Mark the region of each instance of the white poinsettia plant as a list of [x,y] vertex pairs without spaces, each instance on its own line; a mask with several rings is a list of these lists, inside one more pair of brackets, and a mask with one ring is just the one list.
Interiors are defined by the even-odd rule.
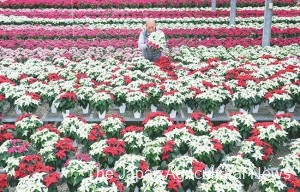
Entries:
[[[78,133],[82,134],[84,133],[84,129],[83,129],[87,123],[86,122],[84,118],[80,116],[70,115],[62,121],[60,126],[58,128],[62,135],[66,136],[74,140],[77,139],[78,139]],[[88,133],[85,134],[88,135]]]
[[238,192],[243,191],[243,185],[235,176],[225,172],[225,173],[221,171],[205,171],[203,174],[203,180],[198,188],[199,192],[221,191],[227,191]]
[[252,186],[253,182],[257,175],[256,171],[256,167],[249,159],[241,157],[243,156],[241,155],[236,155],[228,157],[227,157],[224,163],[223,163],[217,168],[223,171],[236,177],[240,180],[243,185],[244,189],[247,191],[250,186]]
[[287,111],[287,110],[295,105],[295,101],[293,99],[291,95],[288,91],[280,89],[276,89],[271,91],[270,91],[264,96],[267,101],[269,102],[269,106],[275,111],[277,112],[280,111]]
[[222,144],[216,139],[213,139],[206,135],[202,135],[204,136],[191,136],[191,141],[188,142],[188,146],[190,150],[192,156],[196,158],[198,160],[210,166],[214,164],[219,164],[221,161],[224,155],[222,150],[223,148]]
[[169,126],[173,125],[173,121],[169,116],[164,113],[160,112],[152,112],[154,113],[150,113],[146,116],[144,122],[143,120],[144,128],[144,133],[148,136],[153,139],[162,135],[163,131],[169,127]]
[[19,117],[18,118],[15,124],[16,126],[16,133],[18,138],[22,138],[27,139],[35,132],[37,128],[41,127],[43,124],[43,123],[38,116],[31,114],[25,114]]
[[300,152],[300,138],[299,138],[297,139],[296,139],[292,142],[290,144],[290,149],[293,154],[299,154]]
[[166,112],[169,113],[173,110],[174,110],[178,111],[181,107],[185,100],[185,96],[179,92],[175,90],[173,90],[171,91],[165,92],[159,100],[160,103],[163,107]]
[[288,134],[282,127],[282,126],[276,123],[270,122],[257,122],[256,124],[255,122],[254,128],[258,130],[258,137],[268,143],[274,147],[274,149],[277,149],[284,144],[282,143],[285,142],[287,139],[287,134]]
[[256,121],[252,115],[250,114],[239,112],[230,115],[230,120],[229,125],[234,127],[238,129],[240,132],[243,139],[247,138],[249,136],[252,129]]
[[275,123],[279,124],[288,134],[289,139],[296,139],[298,134],[297,134],[300,129],[300,124],[297,120],[293,119],[291,114],[285,113],[286,114],[282,114],[276,115],[274,120],[272,121]]
[[28,93],[27,91],[27,93],[21,96],[14,101],[15,106],[19,109],[24,112],[31,113],[37,112],[36,111],[37,109],[41,103],[40,99],[40,95],[35,93]]
[[146,108],[150,107],[149,96],[147,93],[137,90],[138,91],[129,91],[126,96],[126,103],[129,109],[130,110],[134,112],[144,112]]
[[260,104],[261,103],[264,96],[264,94],[260,91],[256,89],[249,87],[250,88],[241,89],[237,90],[233,95],[232,97],[232,101],[234,102],[235,107],[249,111],[256,105]]
[[190,115],[190,118],[187,119],[185,125],[192,128],[195,132],[196,135],[208,135],[210,130],[213,125],[209,118],[203,113],[199,112],[195,112]]
[[146,143],[147,143],[151,141],[150,138],[144,135],[143,132],[128,132],[124,134],[122,138],[126,144],[126,149],[127,153],[129,153],[140,154],[140,153],[144,147]]
[[156,30],[158,31],[155,31],[151,33],[150,34],[147,40],[147,45],[153,52],[157,52],[162,51],[165,47],[166,41],[164,33],[162,31]]
[[282,181],[279,174],[276,174],[272,173],[270,174],[262,174],[259,179],[258,184],[258,186],[261,191],[270,192],[275,192],[273,191],[281,192],[285,192],[287,187]]
[[114,97],[109,91],[101,90],[102,91],[98,91],[94,94],[92,96],[90,99],[92,107],[96,109],[96,110],[102,114],[103,113],[109,110],[109,107],[113,105]]
[[239,131],[235,128],[231,126],[227,123],[214,127],[210,130],[210,136],[215,139],[219,140],[222,145],[223,145],[223,149],[226,154],[231,152],[232,148],[233,147],[239,142],[241,142],[241,135]]
[[100,125],[103,129],[108,137],[114,137],[119,138],[120,136],[120,132],[125,126],[125,120],[120,116],[116,114],[112,114],[112,115],[107,116],[101,121]]
[[84,108],[86,108],[89,103],[90,103],[90,99],[96,92],[94,88],[89,86],[83,86],[76,89],[76,93],[79,105]]
[[289,154],[284,157],[280,157],[277,159],[281,160],[279,167],[287,172],[293,173],[295,175],[299,176],[300,174],[300,155],[299,153],[297,154]]

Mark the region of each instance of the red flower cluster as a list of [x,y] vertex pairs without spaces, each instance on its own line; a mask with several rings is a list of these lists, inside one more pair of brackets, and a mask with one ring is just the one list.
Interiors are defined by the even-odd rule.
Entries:
[[203,163],[198,161],[193,161],[192,168],[193,166],[193,174],[194,172],[196,176],[199,177],[205,168],[207,166]]
[[6,174],[0,174],[0,192],[3,192],[1,191],[7,187],[9,187],[8,179],[8,175]]
[[90,158],[88,154],[76,154],[75,157],[75,159],[87,162],[91,161],[90,160]]
[[146,124],[147,122],[159,116],[161,116],[166,117],[169,121],[173,123],[174,122],[166,113],[162,112],[150,112],[152,113],[148,113],[145,118],[143,122],[142,123],[142,124]]
[[13,139],[14,138],[13,133],[13,132],[16,128],[15,125],[11,124],[4,124],[0,125],[0,143],[1,145],[4,141]]
[[120,120],[123,124],[125,121],[125,119],[119,115],[117,114],[112,114],[110,115],[106,115],[104,120],[110,117],[112,118],[116,118],[120,119]]
[[112,170],[100,170],[95,172],[94,171],[93,175],[95,178],[100,177],[106,177],[109,184],[110,182],[110,184],[114,183],[117,187],[120,192],[124,191],[124,186],[122,182],[120,181],[119,176],[116,171]]
[[157,83],[153,82],[149,82],[151,83],[144,84],[140,84],[140,88],[143,92],[144,91],[149,88],[152,87],[156,87],[157,85]]
[[196,121],[202,119],[202,118],[206,120],[208,123],[209,124],[212,126],[212,124],[209,117],[202,112],[193,112],[190,116],[192,120]]
[[213,142],[214,148],[215,150],[216,148],[216,150],[221,152],[223,148],[223,146],[220,142],[219,140],[212,138],[209,139]]
[[275,89],[275,90],[270,91],[264,96],[266,100],[267,99],[268,100],[270,98],[275,94],[281,95],[284,94],[289,94],[288,91],[283,90],[279,89]]
[[175,129],[181,129],[186,128],[189,133],[193,135],[194,135],[194,130],[193,130],[189,127],[184,124],[175,124],[170,126],[169,126],[167,130],[164,130],[163,134],[165,134],[174,130]]
[[5,101],[5,96],[2,94],[0,94],[0,102]]
[[60,132],[56,127],[55,128],[53,124],[44,124],[44,125],[36,130],[37,132],[42,130],[46,129],[51,132],[53,132],[59,135],[60,133]]
[[291,173],[286,173],[282,172],[284,173],[280,173],[280,176],[283,181],[289,185],[287,186],[291,186],[293,188],[289,188],[288,191],[289,192],[296,192],[298,188],[299,190],[300,188],[300,179],[298,178],[297,177],[297,176]]
[[84,123],[88,123],[87,122],[83,116],[72,114],[71,114],[66,118],[76,118],[80,121]]
[[146,172],[149,168],[148,163],[146,161],[142,160],[141,159],[139,166],[139,167],[142,172]]
[[22,158],[20,163],[18,167],[15,171],[15,179],[23,178],[24,177],[28,175],[30,175],[37,172],[44,172],[49,173],[55,170],[54,169],[54,168],[50,166],[45,166],[42,161],[42,157],[38,155],[29,155]]
[[125,128],[120,131],[121,135],[124,135],[129,132],[143,132],[143,127],[131,125]]
[[39,94],[35,93],[26,92],[26,95],[30,96],[31,98],[35,100],[39,100],[41,96]]
[[11,145],[8,149],[7,152],[8,154],[19,153],[28,152],[31,145],[29,142],[18,139],[14,139],[10,141]]
[[54,185],[58,185],[60,178],[60,174],[56,172],[54,172],[47,174],[44,178],[44,180],[43,180],[47,188],[48,186],[48,188]]
[[108,146],[104,148],[103,151],[106,155],[117,156],[121,155],[125,153],[125,148],[124,150],[125,144],[125,142],[121,140],[119,140],[116,138],[111,138],[106,141],[107,145]]
[[155,65],[161,68],[159,69],[167,73],[167,75],[171,77],[172,78],[177,79],[177,76],[175,72],[175,68],[176,68],[171,62],[171,58],[165,56],[161,56],[159,59],[154,62]]
[[180,177],[173,173],[169,170],[162,170],[162,175],[166,177],[168,181],[168,185],[167,187],[169,191],[173,190],[177,192],[177,190],[178,192],[180,187],[181,189],[181,183],[182,179]]
[[64,78],[60,77],[57,73],[52,73],[48,75],[47,78],[49,81],[57,81],[62,79]]
[[60,99],[63,100],[70,100],[76,102],[77,102],[77,97],[75,92],[67,92],[65,93],[60,95]]
[[281,114],[276,114],[275,117],[276,119],[285,118],[292,118],[292,114],[288,113],[285,113]]
[[167,160],[169,158],[169,154],[172,153],[173,149],[174,149],[175,143],[173,140],[168,140],[162,147],[162,152],[163,150],[161,157],[162,160]]
[[73,140],[64,137],[57,141],[57,143],[55,145],[56,157],[60,159],[60,160],[65,159],[66,161],[67,157],[67,153],[73,153],[71,152],[75,153],[77,149],[73,146]]
[[93,126],[88,136],[88,141],[98,141],[100,139],[105,137],[105,133],[101,126],[97,124]]
[[229,125],[229,122],[225,123],[223,123],[217,126],[212,127],[210,128],[210,132],[215,131],[213,130],[217,130],[221,128],[225,128],[230,130],[233,131],[240,131],[238,129],[233,126]]
[[[257,129],[259,127],[267,128],[269,126],[274,125],[276,129],[281,130],[283,130],[282,126],[276,123],[272,122],[256,122],[254,125],[254,129],[252,131],[253,135],[256,136],[260,133],[259,132]],[[255,129],[257,130],[254,130]]]

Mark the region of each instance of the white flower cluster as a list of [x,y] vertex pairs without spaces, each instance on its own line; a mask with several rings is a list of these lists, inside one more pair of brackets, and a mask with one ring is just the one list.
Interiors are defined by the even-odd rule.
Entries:
[[105,131],[106,132],[112,133],[118,131],[119,131],[125,127],[125,125],[119,118],[109,117],[101,121],[100,125]]
[[211,127],[211,126],[208,121],[203,118],[200,119],[195,121],[190,118],[187,119],[185,124],[190,127],[196,132],[209,133],[209,131]]
[[160,161],[160,155],[161,155],[163,151],[162,150],[162,144],[166,142],[167,140],[167,138],[165,137],[157,137],[155,140],[145,143],[143,151],[143,156],[148,157],[148,156],[155,157],[155,160]]
[[159,103],[160,102],[166,105],[179,104],[179,105],[183,104],[185,99],[185,95],[181,94],[180,92],[176,92],[176,93],[168,95],[164,95],[159,99]]
[[107,142],[106,144],[107,140],[105,139],[103,140],[101,140],[92,144],[90,147],[89,154],[93,156],[94,155],[102,154],[104,156],[106,155],[103,152],[103,150],[106,146],[107,148]]
[[289,154],[284,157],[279,157],[278,159],[282,160],[281,161],[279,166],[284,170],[287,172],[293,173],[295,175],[299,175],[300,173],[300,156],[299,158],[298,154]]
[[112,95],[107,92],[96,92],[95,95],[94,93],[90,99],[91,102],[97,103],[101,102],[100,103],[104,101],[107,101],[112,100],[112,96],[111,98]]
[[35,115],[31,115],[31,116],[23,118],[22,120],[16,122],[15,124],[17,129],[18,129],[22,130],[22,134],[23,136],[28,135],[28,133],[34,129],[36,129],[44,124],[43,123],[38,117],[38,116]]
[[87,162],[79,160],[73,159],[69,161],[67,166],[62,168],[61,175],[62,179],[63,177],[68,178],[73,178],[77,176],[75,175],[80,175],[82,176],[92,174],[97,168],[97,164],[95,161],[91,161]]
[[162,171],[160,170],[156,170],[149,173],[148,173],[143,177],[141,191],[151,191],[164,192],[168,192],[167,187],[168,183],[166,179],[166,176],[162,175]]
[[126,145],[131,146],[129,147],[133,149],[135,148],[139,148],[143,147],[146,143],[150,142],[150,141],[149,137],[146,136],[142,133],[144,132],[128,132],[124,134],[123,139],[126,144]]
[[48,192],[48,188],[43,184],[44,175],[48,174],[44,172],[39,172],[41,173],[35,173],[31,175],[29,175],[19,179],[19,182],[17,186],[16,187],[16,192],[32,192],[39,191]]
[[184,180],[188,179],[195,180],[195,175],[193,172],[193,168],[192,166],[194,161],[197,161],[194,157],[186,156],[185,155],[183,156],[178,157],[173,160],[168,164],[168,168],[178,176]]
[[258,126],[257,129],[258,129],[260,133],[259,133],[258,137],[263,140],[269,140],[273,139],[277,140],[281,139],[280,140],[284,139],[287,135],[287,133],[284,129],[280,130],[281,129],[276,128],[275,124],[272,124],[266,127]]
[[132,184],[136,183],[137,173],[138,168],[139,170],[139,162],[143,160],[145,161],[145,157],[137,155],[131,154],[126,154],[122,156],[121,156],[119,160],[117,161],[116,162],[114,166],[114,170],[120,174],[118,175],[122,175],[124,182],[129,186]]
[[244,191],[243,189],[243,185],[235,176],[228,173],[224,173],[221,171],[206,171],[204,172],[203,173],[203,181],[198,188],[200,192],[220,191],[228,191],[237,192]]
[[17,168],[20,164],[21,161],[24,156],[19,156],[21,157],[8,157],[8,159],[6,161],[7,166],[4,169],[7,174],[12,177],[16,176],[15,175],[15,169],[17,169]]
[[252,115],[250,114],[242,113],[244,114],[236,114],[230,117],[230,120],[229,125],[239,128],[242,125],[244,125],[248,127],[252,127],[256,121]]
[[187,144],[191,141],[192,137],[191,138],[192,134],[190,133],[189,133],[186,127],[179,129],[175,128],[175,129],[166,133],[165,132],[165,137],[166,136],[168,140],[173,140],[175,142],[176,146],[180,147],[182,143],[183,144]]
[[92,126],[82,121],[75,116],[76,117],[70,117],[66,118],[62,121],[60,126],[58,128],[59,131],[63,134],[67,136],[82,136],[83,138],[87,138],[89,133],[92,128]]
[[256,167],[249,159],[245,158],[244,158],[240,155],[235,155],[237,156],[233,156],[227,157],[225,162],[221,164],[218,168],[232,175],[237,176],[238,179],[245,179],[245,176],[250,176],[250,178],[254,179],[256,176]]
[[242,141],[241,147],[239,153],[240,153],[244,154],[249,155],[256,160],[262,160],[262,157],[265,155],[262,153],[263,147],[259,146],[258,146],[252,141]]
[[148,100],[148,95],[146,93],[139,91],[130,91],[132,92],[128,92],[126,96],[126,102],[129,103],[134,102],[134,103],[138,101],[143,101]]
[[222,127],[217,130],[214,130],[210,132],[210,136],[220,141],[220,143],[225,144],[232,143],[232,142],[236,143],[241,141],[241,135],[239,131],[235,130],[231,130],[225,127]]
[[290,143],[290,149],[293,154],[300,154],[300,138],[297,139]]
[[156,48],[161,50],[165,48],[165,46],[166,42],[164,33],[161,31],[157,30],[157,31],[150,33],[149,37],[148,38],[148,42],[150,42],[155,45],[157,46],[158,47]]
[[[90,177],[86,177],[88,178],[84,178],[81,183],[79,189],[78,187],[78,191],[83,192],[95,191],[108,192],[117,192],[119,191],[116,185],[113,183],[110,185],[107,180],[107,178],[103,177],[95,177],[97,178]],[[96,185],[101,185],[101,187],[100,187]]]
[[265,192],[283,191],[286,187],[286,185],[282,182],[280,177],[279,174],[262,174],[258,182],[259,182],[258,184],[259,186],[263,186]]
[[158,116],[150,120],[146,123],[144,124],[144,128],[145,130],[150,129],[154,130],[158,128],[159,127],[168,127],[173,124],[167,117],[163,116]]
[[297,127],[300,128],[300,124],[297,120],[287,117],[284,117],[280,118],[276,118],[274,119],[274,123],[276,123],[280,125],[281,125],[281,126],[284,130],[288,132],[291,128]]
[[275,101],[282,100],[280,101],[285,101],[290,100],[290,101],[294,99],[291,97],[292,96],[286,93],[280,94],[275,93],[268,99],[269,103],[273,103]]

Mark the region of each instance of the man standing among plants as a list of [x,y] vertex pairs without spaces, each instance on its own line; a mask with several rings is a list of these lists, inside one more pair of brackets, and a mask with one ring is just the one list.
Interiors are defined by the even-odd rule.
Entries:
[[163,52],[167,54],[168,50],[166,46],[166,42],[164,33],[160,30],[156,29],[156,25],[154,19],[148,19],[145,26],[146,28],[142,30],[139,36],[138,44],[138,48],[142,51],[144,57],[150,61],[152,62],[158,60],[163,54]]

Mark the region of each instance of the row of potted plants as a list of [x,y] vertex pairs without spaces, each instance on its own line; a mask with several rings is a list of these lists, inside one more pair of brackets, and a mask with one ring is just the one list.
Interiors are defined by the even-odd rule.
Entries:
[[[155,1],[133,1],[135,2],[129,1],[118,0],[106,1],[102,1],[100,2],[96,0],[87,1],[83,0],[78,0],[71,2],[67,2],[60,0],[51,1],[51,2],[43,0],[35,1],[28,1],[22,0],[16,2],[12,0],[7,0],[0,3],[1,7],[24,8],[43,8],[47,7],[62,8],[98,8],[96,7],[110,8],[114,7],[121,8],[129,7],[136,8],[151,7],[149,8],[156,7],[211,7],[211,2],[203,0],[202,1],[188,2],[184,0],[180,0],[175,2],[170,2],[165,0]],[[237,2],[237,6],[263,6],[264,2],[259,0],[250,2],[245,0]],[[299,2],[295,0],[284,0],[280,1],[275,1],[275,5],[280,6],[290,6],[295,5]],[[225,1],[217,2],[217,5],[221,7],[228,7],[230,4],[230,0]]]
[[[71,115],[64,120],[58,128],[48,124],[43,125],[37,116],[29,114],[19,117],[15,125],[9,124],[1,124],[1,144],[0,148],[1,166],[5,167],[6,174],[1,175],[1,187],[16,186],[17,192],[36,186],[31,191],[45,189],[43,190],[55,191],[60,184],[67,183],[70,191],[87,191],[92,188],[109,187],[110,190],[121,191],[125,188],[145,190],[152,186],[154,191],[160,189],[164,191],[177,190],[184,191],[188,189],[206,191],[222,189],[226,186],[233,190],[246,190],[258,179],[261,191],[269,186],[274,188],[299,187],[296,182],[299,175],[298,165],[300,161],[298,139],[291,143],[292,154],[282,158],[280,167],[284,172],[294,174],[293,178],[282,177],[284,184],[275,186],[271,184],[278,180],[265,179],[264,166],[267,166],[272,157],[287,138],[295,136],[292,130],[300,132],[300,123],[293,120],[289,114],[285,114],[276,116],[274,122],[256,123],[251,115],[242,113],[232,114],[230,122],[217,126],[212,125],[209,118],[202,113],[193,113],[185,124],[175,124],[165,113],[153,113],[148,115],[143,123],[144,127],[132,126],[125,127],[124,119],[116,115],[108,116],[99,124],[89,124],[81,117]],[[242,139],[241,146],[237,156],[227,156]],[[86,149],[89,155],[78,152],[78,143]],[[165,175],[165,179],[158,179]],[[200,186],[196,183],[200,181]]]

